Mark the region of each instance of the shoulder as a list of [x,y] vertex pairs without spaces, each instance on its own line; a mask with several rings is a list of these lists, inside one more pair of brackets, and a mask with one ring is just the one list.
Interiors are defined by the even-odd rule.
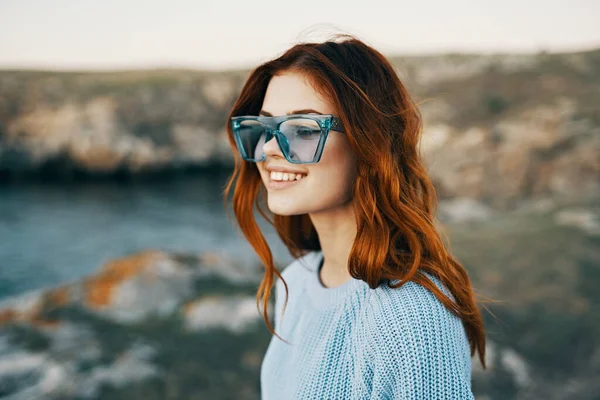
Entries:
[[[397,288],[390,288],[385,282],[376,289],[372,290],[369,299],[369,305],[370,325],[373,335],[381,335],[385,333],[399,335],[396,339],[406,346],[412,346],[418,343],[426,345],[433,344],[438,345],[442,343],[463,349],[468,345],[465,330],[461,319],[455,315],[427,288],[416,282],[409,281]],[[442,282],[433,275],[426,274],[432,281],[450,300],[454,302],[454,297]]]
[[[396,398],[420,398],[453,399],[473,399],[470,387],[471,362],[469,342],[461,319],[448,310],[440,300],[427,288],[415,282],[410,281],[397,288],[389,288],[386,283],[371,291],[369,300],[368,325],[369,359],[375,374],[375,379],[381,390],[389,391]],[[447,288],[435,277],[427,275],[451,300],[454,300]]]
[[[369,302],[374,317],[381,318],[393,321],[399,321],[408,324],[405,329],[416,326],[429,325],[440,326],[444,324],[449,324],[461,322],[459,318],[450,312],[438,298],[427,288],[418,283],[412,281],[408,281],[401,286],[396,288],[391,288],[385,283],[381,284],[377,289],[372,290]],[[430,274],[424,273],[451,301],[454,301],[454,297],[444,284],[436,277]]]
[[[296,303],[302,303],[297,300],[301,296],[306,281],[316,269],[320,258],[320,253],[313,251],[305,253],[303,256],[297,258],[287,265],[283,269],[280,273],[287,286],[287,292],[293,308]],[[275,290],[275,328],[278,332],[281,328],[281,313],[286,297],[286,288],[281,278],[276,277]]]

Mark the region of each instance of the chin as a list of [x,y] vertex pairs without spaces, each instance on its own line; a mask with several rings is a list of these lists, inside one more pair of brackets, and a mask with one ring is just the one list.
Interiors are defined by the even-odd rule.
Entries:
[[292,206],[292,207],[277,205],[273,205],[269,204],[269,210],[276,215],[285,216],[299,215],[304,213],[296,208]]
[[288,216],[306,214],[309,210],[302,204],[303,202],[298,199],[290,198],[276,198],[276,195],[270,193],[268,194],[267,205],[271,212],[277,215],[284,216]]

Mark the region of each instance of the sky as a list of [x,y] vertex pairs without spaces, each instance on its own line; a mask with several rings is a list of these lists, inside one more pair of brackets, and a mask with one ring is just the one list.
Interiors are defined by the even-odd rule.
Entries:
[[585,50],[600,47],[600,0],[415,0],[411,1],[363,0],[304,0],[300,2],[265,0],[241,1],[219,0],[0,0],[0,68],[90,69],[94,70],[163,67],[212,69],[248,68],[278,55],[299,41],[322,40],[338,32],[353,34],[387,55],[404,54],[427,54],[445,52],[555,52]]

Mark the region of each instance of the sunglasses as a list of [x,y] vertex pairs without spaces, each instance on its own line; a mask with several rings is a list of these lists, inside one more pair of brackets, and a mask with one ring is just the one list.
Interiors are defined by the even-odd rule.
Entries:
[[340,119],[330,114],[292,114],[279,116],[240,116],[232,117],[230,123],[239,152],[245,161],[258,162],[265,160],[266,156],[263,150],[264,144],[275,137],[278,144],[284,156],[288,162],[296,164],[305,164],[316,163],[320,160],[327,137],[330,130],[344,132]]

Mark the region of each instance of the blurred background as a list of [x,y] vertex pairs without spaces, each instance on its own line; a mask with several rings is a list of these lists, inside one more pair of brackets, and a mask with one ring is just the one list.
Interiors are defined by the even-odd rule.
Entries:
[[[473,362],[473,389],[478,399],[600,399],[600,44],[599,1],[379,1],[305,1],[295,5],[278,2],[145,1],[3,0],[0,4],[0,399],[259,399],[259,367],[271,337],[257,309],[255,295],[262,272],[256,256],[226,215],[221,195],[233,164],[225,129],[226,117],[250,70],[300,41],[319,40],[338,32],[353,33],[388,56],[420,106],[425,120],[422,150],[439,195],[438,218],[449,236],[451,249],[467,269],[478,296],[496,299],[484,312],[488,341],[488,371]],[[261,221],[280,269],[292,260],[272,229]]]

